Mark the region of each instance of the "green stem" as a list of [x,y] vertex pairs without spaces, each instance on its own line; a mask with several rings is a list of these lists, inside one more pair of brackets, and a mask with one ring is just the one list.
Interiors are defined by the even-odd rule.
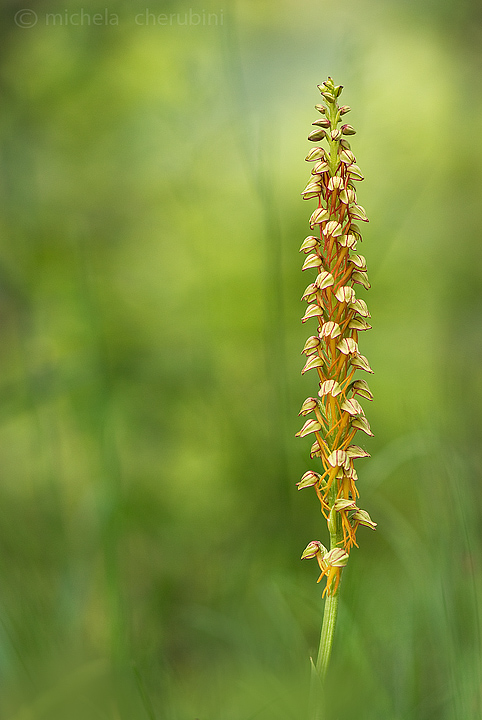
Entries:
[[[324,720],[323,705],[324,683],[331,655],[332,648],[338,610],[339,597],[341,578],[336,591],[333,595],[326,595],[321,633],[316,665],[312,664],[312,668],[310,712],[311,720]],[[343,538],[340,515],[335,513],[336,525],[330,533],[330,550],[341,545]],[[332,508],[336,498],[336,488],[332,487],[329,496],[329,504]]]
[[312,661],[312,670],[310,692],[310,720],[325,720],[324,683],[326,674],[330,659],[338,610],[339,592],[339,585],[334,595],[327,595],[325,602],[323,621],[316,665]]
[[317,660],[316,663],[316,669],[320,679],[323,682],[325,678],[331,654],[338,609],[339,593],[339,587],[334,595],[327,595],[325,602],[323,621]]

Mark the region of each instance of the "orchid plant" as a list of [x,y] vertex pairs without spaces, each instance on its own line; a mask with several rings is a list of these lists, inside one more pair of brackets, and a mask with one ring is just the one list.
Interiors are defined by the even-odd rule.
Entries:
[[[301,296],[308,304],[301,322],[317,324],[315,334],[309,336],[302,351],[307,358],[302,373],[313,371],[318,375],[317,394],[303,401],[300,416],[309,416],[297,436],[314,438],[310,454],[311,459],[320,458],[322,467],[318,470],[308,470],[297,484],[298,489],[313,487],[327,523],[330,540],[329,550],[318,540],[310,541],[302,555],[302,559],[315,558],[321,571],[318,580],[326,579],[323,595],[325,602],[321,637],[316,663],[312,663],[314,677],[323,682],[330,657],[337,614],[341,575],[353,547],[357,545],[357,531],[360,525],[375,529],[376,525],[367,512],[359,507],[358,475],[353,461],[370,456],[365,450],[354,442],[357,432],[372,436],[370,426],[358,398],[371,401],[373,397],[366,380],[356,377],[357,370],[373,373],[367,358],[359,352],[359,334],[370,329],[368,308],[364,300],[356,296],[355,286],[370,289],[365,259],[356,249],[362,238],[359,223],[369,222],[364,209],[357,202],[354,183],[364,179],[346,138],[355,134],[354,128],[342,120],[351,108],[337,103],[343,88],[328,78],[319,88],[324,103],[314,106],[322,117],[313,123],[315,127],[307,139],[317,144],[305,159],[314,164],[309,181],[302,194],[304,199],[315,199],[318,203],[309,220],[312,233],[303,242],[299,251],[307,255],[301,270],[317,274]],[[317,145],[325,140],[329,148]]]

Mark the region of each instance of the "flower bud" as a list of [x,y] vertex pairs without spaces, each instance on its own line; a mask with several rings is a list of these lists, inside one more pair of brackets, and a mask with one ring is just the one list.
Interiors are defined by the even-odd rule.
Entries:
[[350,111],[351,109],[348,105],[344,105],[339,108],[339,112],[340,116],[342,116]]
[[326,136],[326,132],[323,128],[319,130],[315,130],[310,133],[307,139],[313,142],[317,142],[325,138]]
[[323,118],[321,119],[316,121],[312,123],[312,125],[324,128],[329,128],[330,126],[330,120],[327,118]]
[[328,104],[334,104],[335,102],[335,98],[333,94],[327,91],[322,91],[321,94],[325,100]]
[[341,129],[337,128],[331,130],[331,134],[330,132],[331,138],[334,141],[341,139],[342,133]]
[[322,114],[326,114],[326,107],[323,105],[318,104],[314,106],[316,110]]
[[341,131],[343,135],[352,135],[356,134],[356,130],[350,125],[346,124],[341,126]]

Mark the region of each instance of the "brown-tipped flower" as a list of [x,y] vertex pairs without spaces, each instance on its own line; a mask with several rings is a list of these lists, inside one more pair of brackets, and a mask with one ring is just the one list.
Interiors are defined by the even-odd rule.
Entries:
[[373,529],[377,526],[367,513],[358,507],[358,476],[353,462],[370,455],[353,441],[358,431],[371,437],[372,432],[360,401],[372,400],[373,396],[366,381],[355,376],[358,371],[373,373],[367,358],[359,352],[359,333],[370,329],[370,315],[365,301],[355,295],[356,286],[362,293],[370,287],[365,257],[356,253],[357,243],[362,239],[359,224],[368,222],[366,211],[358,202],[353,181],[364,180],[347,138],[355,133],[356,129],[340,120],[351,109],[346,105],[339,105],[337,100],[343,88],[329,78],[318,88],[325,103],[314,108],[323,116],[313,121],[315,128],[309,135],[309,141],[324,141],[328,147],[314,147],[305,158],[310,162],[316,161],[302,196],[318,202],[308,221],[313,233],[303,240],[300,251],[307,255],[302,270],[313,273],[313,278],[301,298],[308,303],[301,322],[314,325],[302,351],[307,356],[302,374],[314,369],[318,384],[317,391],[302,404],[300,416],[314,412],[315,418],[307,419],[297,437],[316,436],[309,456],[322,459],[320,473],[309,470],[297,484],[297,488],[314,487],[331,534],[331,548],[329,552],[319,541],[312,541],[303,552],[302,558],[316,558],[322,572],[319,579],[326,577],[325,593],[336,593],[342,569],[346,564],[352,547],[357,546],[356,533],[360,524]]

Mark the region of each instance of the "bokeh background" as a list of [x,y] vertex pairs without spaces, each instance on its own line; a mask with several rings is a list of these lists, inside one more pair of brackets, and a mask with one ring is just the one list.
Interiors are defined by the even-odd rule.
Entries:
[[310,171],[304,160],[320,82],[330,75],[345,87],[342,99],[353,108],[348,120],[358,131],[351,144],[367,180],[359,186],[359,199],[370,217],[362,243],[373,288],[366,295],[374,327],[360,341],[376,373],[369,379],[376,400],[365,409],[376,437],[360,440],[373,457],[359,463],[361,503],[379,524],[375,533],[363,528],[343,581],[341,606],[326,700],[327,717],[339,720],[478,720],[482,715],[480,603],[481,588],[482,254],[481,248],[482,130],[482,10],[475,0],[254,1],[130,3],[119,0],[4,0],[1,8],[0,77],[0,719],[9,720],[304,720],[306,713],[310,655],[317,645],[322,606],[315,565],[299,557],[309,540],[326,541],[326,530],[311,490],[298,493],[294,484],[309,467],[309,439],[296,439],[300,403],[313,392],[313,377],[300,376],[304,338],[300,245],[314,204],[299,198]]

